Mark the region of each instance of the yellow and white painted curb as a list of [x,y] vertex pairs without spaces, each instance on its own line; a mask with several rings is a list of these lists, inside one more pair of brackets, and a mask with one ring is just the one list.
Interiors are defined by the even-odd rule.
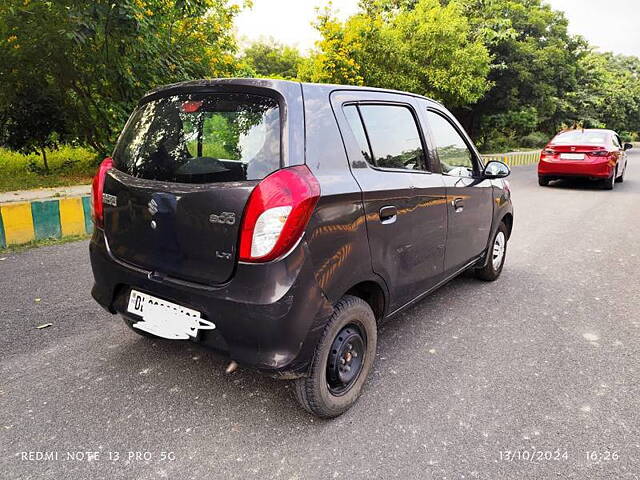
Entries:
[[485,154],[481,156],[485,162],[490,161],[500,161],[511,167],[516,166],[528,165],[538,163],[540,158],[541,150],[534,150],[536,151],[524,152],[514,152],[498,154]]

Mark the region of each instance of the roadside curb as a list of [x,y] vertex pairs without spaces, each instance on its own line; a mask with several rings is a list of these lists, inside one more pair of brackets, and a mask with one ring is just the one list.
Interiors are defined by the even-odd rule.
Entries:
[[0,248],[28,243],[32,241],[53,238],[57,239],[69,236],[92,234],[93,230],[93,225],[91,217],[90,196],[78,196],[52,199],[18,202],[0,203]]
[[521,166],[534,164],[539,161],[541,150],[532,150],[534,151],[522,152],[513,152],[494,154],[482,154],[481,157],[486,161],[490,161],[495,160],[500,161],[506,164],[510,167],[517,166]]

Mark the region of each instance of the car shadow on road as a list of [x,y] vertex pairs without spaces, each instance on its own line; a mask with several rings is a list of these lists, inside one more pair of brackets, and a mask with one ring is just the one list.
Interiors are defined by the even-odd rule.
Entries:
[[[589,191],[587,190],[604,191],[602,182],[593,180],[577,178],[568,178],[566,179],[562,179],[551,181],[548,186],[544,187],[545,188],[580,190]],[[616,183],[612,191],[608,191],[609,193],[624,190],[626,185],[632,183],[625,179],[625,183]]]

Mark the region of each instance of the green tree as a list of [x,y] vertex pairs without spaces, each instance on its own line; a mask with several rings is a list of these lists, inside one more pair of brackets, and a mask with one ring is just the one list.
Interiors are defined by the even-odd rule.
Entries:
[[0,120],[0,143],[12,150],[27,154],[38,153],[42,155],[44,171],[48,174],[49,168],[46,153],[46,149],[56,148],[67,132],[67,119],[58,99],[54,92],[47,92],[45,87],[32,85],[13,94],[12,108],[3,110]]
[[230,5],[226,0],[63,0],[36,1],[28,0],[5,0],[0,5],[0,80],[3,86],[0,96],[0,112],[12,111],[17,100],[15,95],[33,85],[44,85],[47,91],[54,91],[67,120],[68,133],[103,154],[108,152],[128,115],[142,94],[157,85],[195,78],[232,75],[237,69],[236,44],[232,32],[232,20],[239,7]]
[[634,57],[616,56],[610,53],[599,53],[591,51],[581,58],[578,64],[578,88],[568,96],[572,107],[570,118],[574,123],[589,127],[605,127],[620,131],[637,131],[640,127],[640,60]]
[[300,78],[310,81],[362,85],[405,90],[429,96],[453,106],[472,103],[480,99],[491,85],[486,79],[489,69],[490,57],[482,42],[472,37],[469,24],[463,13],[461,5],[456,0],[443,7],[438,0],[418,0],[414,2],[401,2],[390,0],[362,0],[361,11],[343,23],[335,19],[329,10],[319,15],[316,26],[323,38],[317,43],[317,51],[300,67]]
[[292,47],[280,44],[271,40],[267,41],[254,42],[244,50],[242,58],[250,68],[252,68],[257,76],[270,77],[274,77],[286,79],[297,79],[298,69],[302,61],[302,57],[297,49]]
[[[569,34],[567,28],[568,23],[563,13],[554,10],[542,0],[467,0],[464,7],[475,34],[482,38],[493,58],[489,79],[494,86],[477,105],[456,112],[465,125],[482,145],[490,148],[497,138],[505,142],[517,142],[517,137],[524,136],[538,129],[553,132],[566,121],[571,108],[566,96],[577,88],[577,62],[587,49],[586,41]],[[533,115],[538,118],[535,122],[525,121]]]

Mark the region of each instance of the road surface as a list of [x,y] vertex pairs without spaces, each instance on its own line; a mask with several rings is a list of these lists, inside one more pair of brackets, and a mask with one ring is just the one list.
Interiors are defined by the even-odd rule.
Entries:
[[0,256],[0,475],[4,479],[168,478],[403,479],[537,479],[541,478],[640,479],[640,153],[631,153],[626,181],[608,192],[586,183],[564,183],[545,188],[538,187],[534,167],[516,167],[511,178],[516,221],[503,276],[496,283],[483,283],[464,276],[455,280],[381,328],[376,367],[357,406],[334,421],[320,421],[299,409],[287,384],[242,370],[226,376],[224,359],[193,344],[152,341],[135,335],[117,318],[102,311],[89,296],[92,280],[85,241]]

